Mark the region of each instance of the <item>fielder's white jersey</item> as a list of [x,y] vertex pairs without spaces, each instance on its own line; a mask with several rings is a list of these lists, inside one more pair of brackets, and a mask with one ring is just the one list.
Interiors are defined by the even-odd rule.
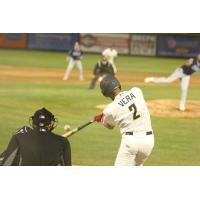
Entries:
[[140,88],[134,87],[131,90],[122,92],[115,97],[114,101],[107,106],[103,112],[104,116],[103,121],[104,124],[107,124],[111,126],[115,126],[117,125],[120,129],[121,134],[125,133],[126,132],[145,132],[152,131],[151,121],[150,116],[150,114],[145,101],[144,98],[143,94]]
[[106,49],[102,52],[102,55],[106,57],[108,60],[108,62],[109,60],[112,64],[114,60],[114,58],[116,58],[118,53],[117,52],[115,49],[108,48]]

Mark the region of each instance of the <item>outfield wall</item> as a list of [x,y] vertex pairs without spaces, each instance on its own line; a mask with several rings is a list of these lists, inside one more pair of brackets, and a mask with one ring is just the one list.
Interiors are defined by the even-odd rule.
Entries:
[[111,47],[116,48],[119,54],[123,54],[127,55],[130,54],[130,46],[129,48],[130,42],[130,34],[112,34],[114,33],[106,34],[93,33],[87,34],[89,33],[83,34],[80,34],[80,41],[82,48],[84,52],[95,53],[93,52],[100,53],[106,48]]
[[76,33],[32,33],[28,34],[24,33],[0,33],[0,48],[16,48],[25,49],[46,50],[67,51],[68,51],[72,48],[75,42],[80,39],[80,34]]
[[11,33],[0,33],[0,48],[27,48],[27,34],[23,33],[15,33],[17,34]]
[[27,48],[32,49],[52,50],[65,51],[69,51],[73,46],[76,41],[79,40],[79,34],[74,34],[56,33],[36,33],[32,34],[28,34],[28,44]]
[[0,48],[14,48],[27,49],[44,50],[65,51],[69,51],[73,46],[76,41],[80,41],[82,48],[84,52],[93,53],[101,53],[104,48],[111,47],[116,48],[119,54],[127,55],[152,56],[159,56],[182,57],[190,57],[194,56],[200,52],[200,34],[138,34],[130,33],[132,34],[124,33],[119,34],[115,33],[73,33],[32,33],[28,34],[24,33],[0,33]]
[[157,39],[157,55],[160,56],[164,56],[183,57],[191,57],[197,55],[199,52],[200,54],[200,37],[198,36],[187,36],[183,35],[179,36],[173,35],[175,36],[167,35],[159,35]]

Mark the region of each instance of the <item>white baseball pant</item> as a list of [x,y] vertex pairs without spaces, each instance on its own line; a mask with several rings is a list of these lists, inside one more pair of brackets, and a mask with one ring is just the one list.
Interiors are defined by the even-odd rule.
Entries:
[[152,151],[154,146],[154,135],[146,135],[146,132],[145,134],[138,135],[140,134],[134,135],[127,135],[123,134],[122,137],[121,143],[117,156],[115,163],[115,166],[142,166],[147,158],[148,158]]
[[75,64],[79,70],[79,78],[81,82],[83,79],[83,71],[82,64],[80,60],[75,60],[72,58],[70,58],[69,63],[65,72],[65,74],[63,80],[67,80],[69,77],[69,75],[72,70],[74,66]]
[[190,76],[183,73],[183,69],[182,68],[178,68],[168,77],[161,77],[159,78],[153,77],[152,82],[157,83],[170,83],[175,81],[179,79],[181,79],[181,96],[180,105],[186,106],[186,102],[188,90],[190,80]]

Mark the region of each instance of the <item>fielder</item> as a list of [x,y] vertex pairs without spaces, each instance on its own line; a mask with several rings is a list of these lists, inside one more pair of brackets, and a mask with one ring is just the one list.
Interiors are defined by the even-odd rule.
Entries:
[[61,136],[54,134],[52,131],[55,127],[56,120],[53,114],[44,108],[36,111],[34,115],[31,117],[32,129],[26,126],[22,127],[15,133],[11,139],[7,148],[1,155],[1,165],[6,166],[57,166],[64,165],[71,166],[71,149],[69,141]]
[[100,86],[102,93],[105,97],[110,97],[113,102],[108,105],[104,110],[103,113],[95,117],[95,121],[102,122],[105,127],[112,130],[115,126],[119,126],[122,137],[121,144],[117,156],[115,163],[115,166],[139,166],[143,165],[145,161],[150,155],[153,149],[154,145],[154,138],[153,131],[151,125],[151,121],[149,112],[143,96],[143,94],[140,88],[134,87],[131,90],[122,92],[120,83],[115,77],[111,76],[107,76],[100,82]]
[[83,81],[83,69],[81,61],[83,54],[83,53],[78,42],[76,42],[72,51],[69,52],[69,56],[67,58],[67,62],[69,59],[69,63],[65,72],[65,74],[63,80],[68,80],[70,73],[72,70],[75,64],[78,67],[79,71],[79,77],[80,81]]
[[102,52],[102,56],[106,57],[108,61],[112,64],[115,75],[117,73],[117,69],[114,61],[115,59],[116,57],[117,59],[118,53],[114,48],[108,48],[106,49]]
[[100,61],[97,62],[94,68],[93,75],[94,73],[94,78],[92,80],[90,84],[89,89],[94,89],[95,85],[98,79],[99,83],[103,78],[105,76],[109,74],[114,75],[114,72],[112,64],[108,61],[106,57],[103,56]]
[[194,73],[200,69],[200,54],[198,54],[196,58],[191,58],[183,65],[178,68],[168,77],[162,77],[158,78],[154,77],[147,77],[145,80],[146,83],[152,82],[155,83],[170,83],[179,79],[180,79],[181,83],[181,96],[179,110],[181,111],[185,111],[186,107],[186,102],[188,90],[190,80],[190,76]]

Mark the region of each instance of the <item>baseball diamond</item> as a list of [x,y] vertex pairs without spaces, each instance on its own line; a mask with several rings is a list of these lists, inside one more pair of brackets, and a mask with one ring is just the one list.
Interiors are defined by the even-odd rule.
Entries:
[[[46,107],[59,119],[55,132],[60,135],[64,134],[63,127],[67,124],[74,128],[79,127],[103,110],[103,105],[109,104],[110,100],[103,97],[100,90],[98,82],[95,90],[88,90],[88,86],[93,77],[92,73],[94,65],[99,58],[99,54],[90,54],[84,53],[84,58],[82,61],[84,73],[84,80],[80,81],[78,68],[74,68],[67,81],[63,81],[63,76],[65,72],[66,62],[65,63],[66,52],[55,52],[23,50],[0,49],[0,111],[1,115],[0,138],[0,154],[5,150],[11,138],[13,132],[19,127],[28,125],[28,120],[29,115],[39,108]],[[178,80],[170,84],[164,84],[145,83],[144,78],[153,76],[160,77],[166,77],[178,67],[185,63],[185,59],[179,58],[175,58],[124,56],[119,55],[115,62],[117,68],[117,72],[116,76],[122,85],[122,90],[127,91],[134,87],[139,87],[142,91],[151,115],[152,126],[155,138],[155,145],[153,151],[144,165],[153,166],[171,165],[175,166],[194,165],[200,165],[200,161],[199,157],[200,151],[200,136],[199,132],[200,126],[199,120],[200,100],[199,89],[200,91],[200,71],[191,76],[190,85],[187,97],[187,109],[183,112],[178,111],[180,95],[180,84]],[[68,139],[71,145],[72,163],[74,165],[105,166],[114,165],[115,160],[120,143],[120,137],[119,130],[116,128],[111,131],[104,128],[98,123],[93,123]],[[127,97],[121,104],[128,102],[131,98]]]

